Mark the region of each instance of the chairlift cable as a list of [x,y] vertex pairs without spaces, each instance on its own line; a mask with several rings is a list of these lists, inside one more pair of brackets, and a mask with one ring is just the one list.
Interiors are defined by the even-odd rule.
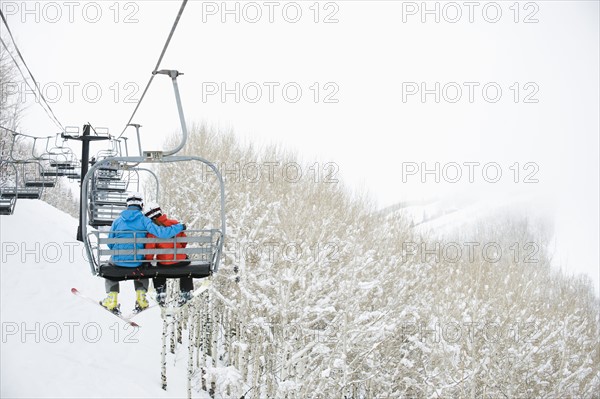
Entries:
[[87,123],[90,127],[96,136],[98,136],[98,134],[92,124],[88,121]]
[[[59,121],[54,112],[39,89],[39,85],[33,75],[15,41],[11,31],[9,27],[3,12],[0,9],[0,16],[3,22],[6,27],[12,42],[17,53],[23,64],[27,70],[30,76],[33,81],[35,86],[38,90],[40,96],[48,108],[47,112],[48,114],[48,110],[52,116],[53,122],[63,131],[65,130],[63,125]],[[2,39],[2,44],[9,54],[17,66],[21,74],[27,83],[27,81],[27,80],[18,65],[16,61],[8,49],[8,48]],[[34,91],[28,83],[29,88]]]
[[133,112],[131,116],[125,126],[123,130],[118,137],[119,140],[122,137],[131,121],[132,121],[154,78],[155,74],[158,70],[178,24],[186,5],[189,0],[183,0],[176,18],[158,60],[156,65],[148,82]]
[[[3,46],[13,61],[24,81],[32,92],[36,94],[36,90],[33,89],[29,82],[16,59],[13,56],[5,42],[3,41],[1,37],[0,36],[0,41]],[[59,122],[51,115],[46,107],[41,103],[40,104],[40,105],[44,110],[53,123],[60,127],[61,126]]]
[[17,132],[16,131],[6,127],[0,125],[0,129],[3,129],[16,135],[22,135],[21,133]]

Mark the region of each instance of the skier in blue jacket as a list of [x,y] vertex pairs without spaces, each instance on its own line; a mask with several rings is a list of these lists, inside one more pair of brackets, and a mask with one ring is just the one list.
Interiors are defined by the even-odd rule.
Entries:
[[[175,236],[185,229],[185,224],[178,224],[168,227],[160,227],[142,213],[143,203],[143,196],[139,193],[129,193],[126,200],[127,208],[121,214],[112,224],[109,238],[126,238],[131,239],[135,236],[141,238],[145,238],[148,232],[159,238],[171,238]],[[111,259],[111,263],[117,266],[134,268],[143,265],[144,255],[140,254],[135,256],[126,252],[133,250],[134,244],[128,243],[117,243],[108,245],[111,250],[123,250],[124,254],[114,255]],[[107,296],[100,304],[112,312],[119,312],[119,306],[117,298],[119,291],[119,282],[106,279],[105,284]],[[149,281],[148,279],[134,280],[134,287],[136,291],[136,303],[135,307],[136,311],[142,310],[149,306],[146,297]],[[134,245],[139,249],[144,249],[144,243]]]

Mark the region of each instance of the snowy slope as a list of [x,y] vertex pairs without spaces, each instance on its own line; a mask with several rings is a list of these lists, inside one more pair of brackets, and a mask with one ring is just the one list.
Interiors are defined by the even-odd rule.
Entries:
[[[577,226],[578,221],[570,213],[566,216],[557,212],[554,208],[544,205],[537,199],[523,195],[504,194],[498,195],[457,200],[452,198],[438,199],[427,201],[416,201],[405,206],[401,204],[382,210],[388,217],[405,217],[411,222],[416,233],[423,234],[431,238],[455,238],[457,233],[463,233],[471,231],[483,220],[488,220],[492,217],[497,216],[511,217],[517,220],[525,217],[537,222],[544,221],[545,227],[551,229],[546,249],[552,254],[552,265],[566,274],[587,274],[594,284],[596,295],[600,296],[600,276],[597,263],[581,248],[595,248],[593,238],[583,237],[580,230]],[[563,219],[567,219],[570,225],[564,223]],[[590,242],[585,242],[583,238],[588,238]]]
[[[160,386],[161,319],[157,307],[139,316],[137,320],[142,327],[137,331],[101,309],[71,294],[70,287],[76,287],[89,296],[100,299],[104,296],[103,280],[92,275],[83,254],[83,245],[75,240],[77,220],[41,201],[19,200],[14,216],[0,216],[1,263],[0,272],[0,318],[2,326],[2,338],[0,349],[1,397],[50,397],[73,398],[141,397],[166,398],[186,396],[185,366],[187,353],[183,349],[167,358],[168,391],[163,391]],[[119,300],[124,313],[128,314],[134,303],[133,282],[122,282]]]
[[424,205],[417,205],[406,207],[399,210],[412,221],[417,232],[430,234],[436,237],[453,234],[461,229],[471,229],[481,221],[487,219],[491,216],[501,213],[514,216],[525,215],[535,216],[536,214],[527,198],[519,197],[496,196],[483,199],[472,199],[468,201],[436,200]]

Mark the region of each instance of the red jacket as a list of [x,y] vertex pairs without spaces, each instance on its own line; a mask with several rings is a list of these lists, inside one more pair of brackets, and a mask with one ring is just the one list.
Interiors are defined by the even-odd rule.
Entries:
[[[177,254],[176,257],[172,254],[158,254],[156,255],[149,254],[145,256],[146,260],[154,260],[155,256],[159,263],[164,265],[168,265],[177,263],[180,261],[187,259],[186,254]],[[166,249],[173,248],[175,244],[169,243],[147,243],[145,246],[146,249],[155,249],[153,248]],[[158,222],[167,227],[180,223],[176,220],[168,219],[166,215],[163,214],[157,218]],[[177,243],[177,248],[185,248],[188,243],[182,242],[184,243]],[[185,233],[181,232],[175,237],[186,237]],[[150,238],[157,238],[152,234],[148,232],[147,237]],[[177,261],[174,261],[174,256]]]

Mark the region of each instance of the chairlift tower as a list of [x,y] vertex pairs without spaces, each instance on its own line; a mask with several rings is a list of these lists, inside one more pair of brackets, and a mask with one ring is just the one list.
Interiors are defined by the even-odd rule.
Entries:
[[[87,174],[89,163],[89,148],[90,142],[95,141],[109,140],[111,136],[105,135],[107,136],[90,135],[91,124],[87,124],[83,126],[83,134],[78,136],[70,135],[63,133],[61,137],[68,140],[77,140],[82,142],[81,174],[82,179]],[[83,242],[82,229],[82,215],[80,210],[79,218],[79,222],[76,240]],[[81,181],[80,179],[80,205],[85,200],[82,195],[83,193]]]

